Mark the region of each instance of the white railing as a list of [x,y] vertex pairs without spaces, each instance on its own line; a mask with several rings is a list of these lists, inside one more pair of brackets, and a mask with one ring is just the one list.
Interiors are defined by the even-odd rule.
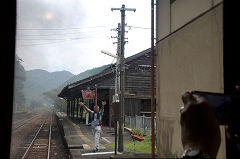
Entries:
[[[133,129],[131,128],[136,128],[142,131],[146,135],[150,135],[151,133],[151,117],[146,117],[145,115],[141,116],[136,116],[138,115],[132,116],[126,116],[125,114],[125,127],[129,128]],[[156,116],[154,119],[154,126],[156,130]]]

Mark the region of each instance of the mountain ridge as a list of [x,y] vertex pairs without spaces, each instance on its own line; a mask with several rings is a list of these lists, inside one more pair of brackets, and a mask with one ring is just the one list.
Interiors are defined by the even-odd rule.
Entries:
[[24,93],[26,100],[26,105],[32,105],[33,100],[35,104],[38,103],[49,103],[49,100],[57,100],[55,99],[50,99],[46,98],[46,94],[50,93],[50,92],[54,93],[56,97],[53,98],[57,98],[57,93],[60,93],[63,88],[69,84],[71,84],[99,73],[111,65],[112,64],[108,64],[102,66],[86,70],[76,75],[75,75],[68,71],[63,70],[63,71],[48,72],[48,71],[41,69],[35,69],[26,71],[26,79],[24,83],[23,93]]
[[72,84],[73,83],[89,77],[101,72],[102,71],[111,65],[112,64],[109,64],[105,65],[98,67],[90,69],[87,70],[80,73],[79,74],[72,77],[68,80],[63,83],[57,88],[59,91],[69,84]]
[[30,104],[32,100],[38,100],[43,98],[42,95],[42,93],[49,91],[56,88],[64,82],[68,80],[75,75],[71,73],[71,72],[63,70],[63,71],[48,72],[48,71],[41,69],[34,69],[32,70],[26,71],[26,79],[24,83],[23,93],[24,93],[26,100],[26,104],[28,105]]

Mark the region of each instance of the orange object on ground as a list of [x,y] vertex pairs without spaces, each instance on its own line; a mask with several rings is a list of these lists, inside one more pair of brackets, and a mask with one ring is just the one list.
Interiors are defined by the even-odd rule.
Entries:
[[131,136],[135,139],[139,141],[143,141],[144,139],[144,138],[140,136],[135,134],[131,134]]

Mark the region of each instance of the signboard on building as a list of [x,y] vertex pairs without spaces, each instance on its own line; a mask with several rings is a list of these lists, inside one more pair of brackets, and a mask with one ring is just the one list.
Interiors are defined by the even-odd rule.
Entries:
[[83,90],[83,99],[95,99],[95,91],[93,90]]

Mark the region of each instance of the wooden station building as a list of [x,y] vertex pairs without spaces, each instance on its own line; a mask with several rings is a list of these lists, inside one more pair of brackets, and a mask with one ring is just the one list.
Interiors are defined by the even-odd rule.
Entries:
[[[151,74],[150,55],[151,49],[147,49],[125,59],[125,99],[124,114],[130,116],[140,115],[140,112],[150,112],[151,108]],[[115,64],[111,64],[106,68],[102,71],[94,75],[65,86],[62,90],[58,95],[58,96],[67,100],[67,115],[79,119],[83,119],[83,112],[82,108],[79,108],[77,103],[83,100],[82,90],[88,90],[86,89],[94,90],[97,88],[98,105],[101,106],[101,101],[103,100],[107,101],[107,105],[105,106],[105,110],[103,118],[103,125],[108,125],[110,120],[109,119],[109,103],[111,107],[111,105],[113,98],[115,86]],[[95,100],[89,100],[89,107],[92,111],[95,104]]]

